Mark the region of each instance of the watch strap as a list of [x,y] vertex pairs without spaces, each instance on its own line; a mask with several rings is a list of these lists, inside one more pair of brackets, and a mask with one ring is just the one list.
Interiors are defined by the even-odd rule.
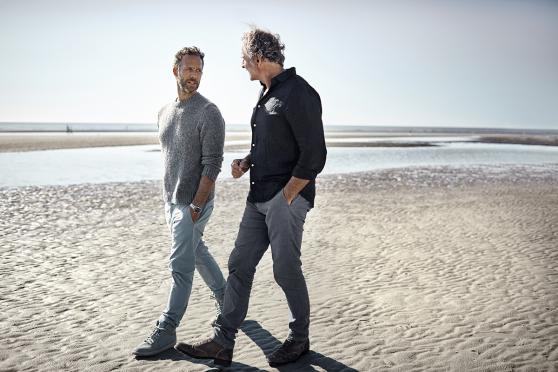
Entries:
[[202,208],[192,203],[190,203],[189,207],[196,213],[200,213],[202,209]]

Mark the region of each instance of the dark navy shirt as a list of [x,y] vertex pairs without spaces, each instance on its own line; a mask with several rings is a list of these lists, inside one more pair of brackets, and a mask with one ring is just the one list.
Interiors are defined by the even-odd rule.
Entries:
[[310,181],[300,193],[313,207],[315,194],[315,178],[323,169],[326,159],[326,150],[322,120],[322,110],[320,96],[304,79],[296,74],[295,67],[285,70],[272,79],[270,89],[264,95],[265,87],[263,87],[251,118],[252,138],[250,156],[250,190],[247,201],[254,202],[265,202],[274,197],[287,183],[292,176]]

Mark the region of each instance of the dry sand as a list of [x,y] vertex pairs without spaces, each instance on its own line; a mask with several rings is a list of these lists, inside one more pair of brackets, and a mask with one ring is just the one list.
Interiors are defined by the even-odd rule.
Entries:
[[[320,177],[315,209],[308,214],[303,245],[303,261],[311,298],[311,353],[280,371],[557,371],[558,358],[558,166],[535,167],[430,168]],[[210,371],[211,363],[192,359],[172,350],[152,359],[135,360],[130,351],[148,335],[165,304],[169,286],[169,275],[165,265],[170,242],[164,221],[158,181],[58,187],[31,187],[0,190],[0,276],[1,371]],[[232,370],[270,370],[264,358],[287,334],[287,308],[281,289],[274,283],[269,251],[258,267],[248,317],[239,334]],[[219,183],[215,210],[204,237],[220,265],[225,269],[243,209],[248,180],[227,180]],[[212,309],[208,290],[196,274],[190,305],[178,333],[179,340],[193,340],[208,333]]]

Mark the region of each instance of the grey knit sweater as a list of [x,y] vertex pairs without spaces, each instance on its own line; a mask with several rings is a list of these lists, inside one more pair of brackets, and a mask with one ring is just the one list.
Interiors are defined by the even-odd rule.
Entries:
[[[159,136],[164,164],[163,197],[166,202],[189,205],[195,196],[202,174],[215,181],[220,171],[223,158],[223,151],[225,132],[225,123],[217,106],[197,92],[185,102],[173,102],[163,107],[159,112],[158,120]],[[211,191],[208,200],[213,199],[215,191]]]

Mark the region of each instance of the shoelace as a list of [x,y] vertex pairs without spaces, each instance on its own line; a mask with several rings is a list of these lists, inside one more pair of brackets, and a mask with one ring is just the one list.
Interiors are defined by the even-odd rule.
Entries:
[[286,350],[290,345],[295,343],[294,339],[287,338],[283,344],[272,354],[272,357],[280,357],[284,356],[286,357],[294,353],[292,352],[287,352]]
[[145,341],[146,342],[151,344],[155,342],[156,338],[158,338],[158,337],[163,329],[156,327],[153,331],[151,335],[146,338]]
[[286,340],[284,344],[283,345],[283,349],[285,349],[290,346],[295,344],[296,343],[295,340]]
[[221,315],[222,311],[222,308],[223,304],[221,300],[220,302],[214,294],[211,294],[210,297],[213,301],[214,299],[214,305],[216,312],[216,316]]
[[194,347],[198,347],[204,344],[209,343],[213,341],[212,338],[207,338],[209,339],[202,340],[197,342],[192,345]]

